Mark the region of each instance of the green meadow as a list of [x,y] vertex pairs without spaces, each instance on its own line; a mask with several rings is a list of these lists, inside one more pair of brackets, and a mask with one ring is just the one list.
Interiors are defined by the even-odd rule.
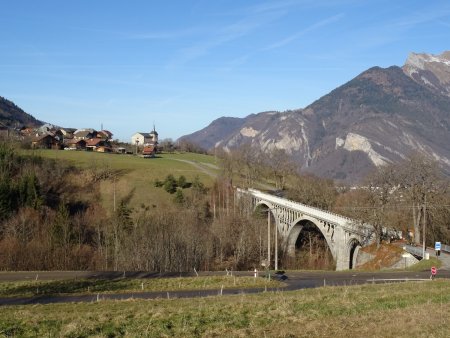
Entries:
[[251,295],[218,296],[202,298],[113,301],[103,301],[86,303],[15,306],[0,307],[0,336],[5,337],[409,337],[448,337],[450,333],[450,281],[431,281],[392,284],[318,288],[286,292],[268,292]]
[[131,155],[108,154],[83,151],[45,150],[35,150],[26,152],[31,153],[47,158],[64,161],[78,167],[87,168],[108,168],[120,172],[115,183],[112,179],[100,182],[100,189],[103,206],[108,210],[112,209],[115,188],[117,201],[131,193],[130,206],[135,207],[142,205],[160,207],[172,202],[173,197],[162,189],[154,187],[155,179],[164,180],[168,174],[172,174],[176,179],[183,174],[189,183],[197,176],[207,186],[211,185],[215,175],[220,173],[215,156],[191,153],[167,153],[161,154],[156,158],[144,158]]

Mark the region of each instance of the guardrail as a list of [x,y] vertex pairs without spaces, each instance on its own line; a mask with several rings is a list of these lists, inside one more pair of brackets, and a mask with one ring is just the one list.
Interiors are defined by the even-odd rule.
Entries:
[[[417,247],[410,245],[406,245],[405,247],[407,252],[419,257],[423,257],[423,247]],[[443,251],[449,253],[450,253],[450,245],[441,244],[441,251]],[[433,248],[429,248],[427,249],[431,249]]]
[[[340,223],[348,221],[352,223],[356,221],[352,219],[332,212],[309,206],[298,202],[264,193],[260,191],[255,189],[249,188],[248,192],[252,193],[256,198],[258,195],[262,198],[281,205],[304,212],[308,213],[332,222],[333,223]],[[237,188],[241,191],[245,192],[245,190]]]
[[444,251],[450,253],[450,245],[442,244],[441,245],[441,251]]
[[415,247],[410,245],[406,245],[405,247],[406,251],[414,255],[415,256],[419,257],[423,257],[423,248],[421,247]]

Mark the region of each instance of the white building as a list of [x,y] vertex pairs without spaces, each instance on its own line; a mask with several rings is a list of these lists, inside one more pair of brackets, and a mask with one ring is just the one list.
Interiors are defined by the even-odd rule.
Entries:
[[148,133],[140,132],[135,133],[131,138],[131,144],[134,145],[142,146],[149,145],[157,145],[158,141],[158,134],[155,130],[155,127],[152,132]]

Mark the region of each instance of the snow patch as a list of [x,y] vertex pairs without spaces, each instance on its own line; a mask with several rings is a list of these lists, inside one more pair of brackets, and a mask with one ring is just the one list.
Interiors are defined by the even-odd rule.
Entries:
[[[450,66],[450,60],[449,60],[443,55],[422,54],[410,53],[406,62],[406,65],[410,66],[410,67],[422,70],[425,70],[425,65],[428,63],[438,63],[442,64],[446,66]],[[418,72],[413,69],[408,68],[408,72],[410,75],[416,72]]]
[[431,62],[442,63],[448,66],[450,66],[450,60],[448,60],[440,56],[432,55],[428,55],[428,60],[426,61]]

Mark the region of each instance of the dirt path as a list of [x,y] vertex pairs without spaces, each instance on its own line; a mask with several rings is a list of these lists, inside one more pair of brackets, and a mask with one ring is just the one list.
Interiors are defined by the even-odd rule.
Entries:
[[[217,173],[211,170],[209,168],[218,169],[220,168],[216,166],[211,164],[205,164],[188,160],[178,159],[171,159],[173,160],[181,162],[187,163],[193,166],[205,174],[213,178],[215,178],[219,175]],[[204,167],[206,166],[210,167],[210,168]]]

